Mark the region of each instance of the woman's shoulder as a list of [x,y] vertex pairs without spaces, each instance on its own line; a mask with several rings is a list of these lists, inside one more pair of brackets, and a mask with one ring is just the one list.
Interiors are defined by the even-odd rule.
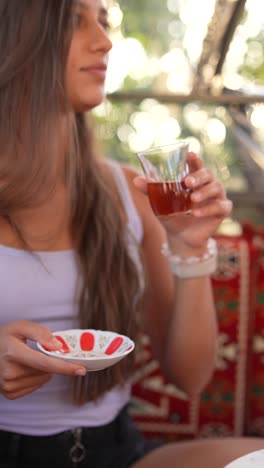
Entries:
[[125,163],[115,163],[120,167],[124,175],[133,201],[142,222],[145,235],[146,237],[149,234],[153,235],[155,233],[159,237],[164,237],[164,231],[156,216],[154,214],[149,201],[148,196],[144,193],[135,185],[134,180],[139,176],[143,176],[142,172],[137,168],[132,165]]
[[118,167],[124,174],[128,180],[128,182],[133,181],[134,178],[139,175],[142,175],[139,170],[139,169],[132,165],[132,164],[121,161],[117,161],[112,159],[106,159],[105,158],[104,163],[109,168]]
[[148,211],[150,207],[149,202],[147,196],[143,193],[135,186],[134,181],[136,177],[142,175],[139,169],[128,163],[118,162],[117,164],[120,168],[124,176],[128,186],[130,193],[138,211],[141,216],[143,216],[146,210]]

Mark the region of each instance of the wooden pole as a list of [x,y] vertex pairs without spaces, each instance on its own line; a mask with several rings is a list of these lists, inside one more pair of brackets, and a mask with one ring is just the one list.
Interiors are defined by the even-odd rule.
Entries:
[[264,95],[247,95],[240,93],[230,93],[215,95],[192,93],[187,95],[168,93],[160,93],[153,91],[122,91],[113,93],[107,95],[107,98],[111,101],[115,102],[130,101],[137,101],[139,102],[146,99],[151,99],[170,104],[197,102],[212,104],[220,104],[230,106],[234,106],[244,104],[264,103]]

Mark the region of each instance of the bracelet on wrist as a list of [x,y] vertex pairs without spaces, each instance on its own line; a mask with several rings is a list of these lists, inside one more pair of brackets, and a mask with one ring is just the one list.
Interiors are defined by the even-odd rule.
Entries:
[[202,276],[206,276],[212,274],[216,270],[217,266],[217,246],[216,242],[213,238],[209,238],[207,242],[207,249],[205,253],[200,256],[196,256],[182,257],[181,256],[172,254],[167,243],[164,243],[161,250],[163,254],[168,260],[171,271],[179,278],[193,278]]

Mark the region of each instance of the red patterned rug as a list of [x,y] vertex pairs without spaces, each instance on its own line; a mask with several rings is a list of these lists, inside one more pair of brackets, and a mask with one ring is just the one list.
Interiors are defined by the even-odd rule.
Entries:
[[247,389],[246,420],[246,426],[245,431],[247,435],[251,435],[264,436],[264,231],[247,224],[244,228],[244,235],[248,238],[248,242],[252,245],[252,252],[251,256],[255,259],[252,265],[251,282],[251,295],[250,314],[251,320],[250,333],[251,339],[249,344],[251,352],[249,356],[249,363],[247,379],[248,384]]
[[[212,276],[212,282],[219,323],[219,346],[215,371],[210,383],[198,398],[189,399],[185,394],[169,383],[162,374],[157,361],[153,359],[151,348],[147,336],[142,336],[142,346],[138,353],[137,364],[133,378],[133,398],[131,408],[131,413],[139,426],[147,436],[156,436],[169,440],[173,440],[198,437],[239,435],[244,433],[247,363],[249,302],[249,282],[251,267],[248,241],[240,237],[218,236],[217,240],[219,249],[219,264],[217,272]],[[264,373],[261,381],[264,383]]]

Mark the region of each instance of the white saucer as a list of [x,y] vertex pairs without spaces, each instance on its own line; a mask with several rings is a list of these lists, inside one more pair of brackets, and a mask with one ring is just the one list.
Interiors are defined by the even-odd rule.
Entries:
[[133,351],[135,345],[133,341],[126,336],[114,332],[90,329],[71,329],[73,330],[68,330],[53,332],[53,334],[63,345],[62,349],[58,351],[50,351],[46,349],[39,343],[36,344],[39,350],[48,355],[82,365],[89,371],[95,371],[104,369],[115,364]]
[[[225,468],[263,468],[264,466],[264,448],[263,450],[259,450],[248,454],[237,459],[232,462],[224,467]],[[263,441],[263,445],[264,447],[264,443]]]

